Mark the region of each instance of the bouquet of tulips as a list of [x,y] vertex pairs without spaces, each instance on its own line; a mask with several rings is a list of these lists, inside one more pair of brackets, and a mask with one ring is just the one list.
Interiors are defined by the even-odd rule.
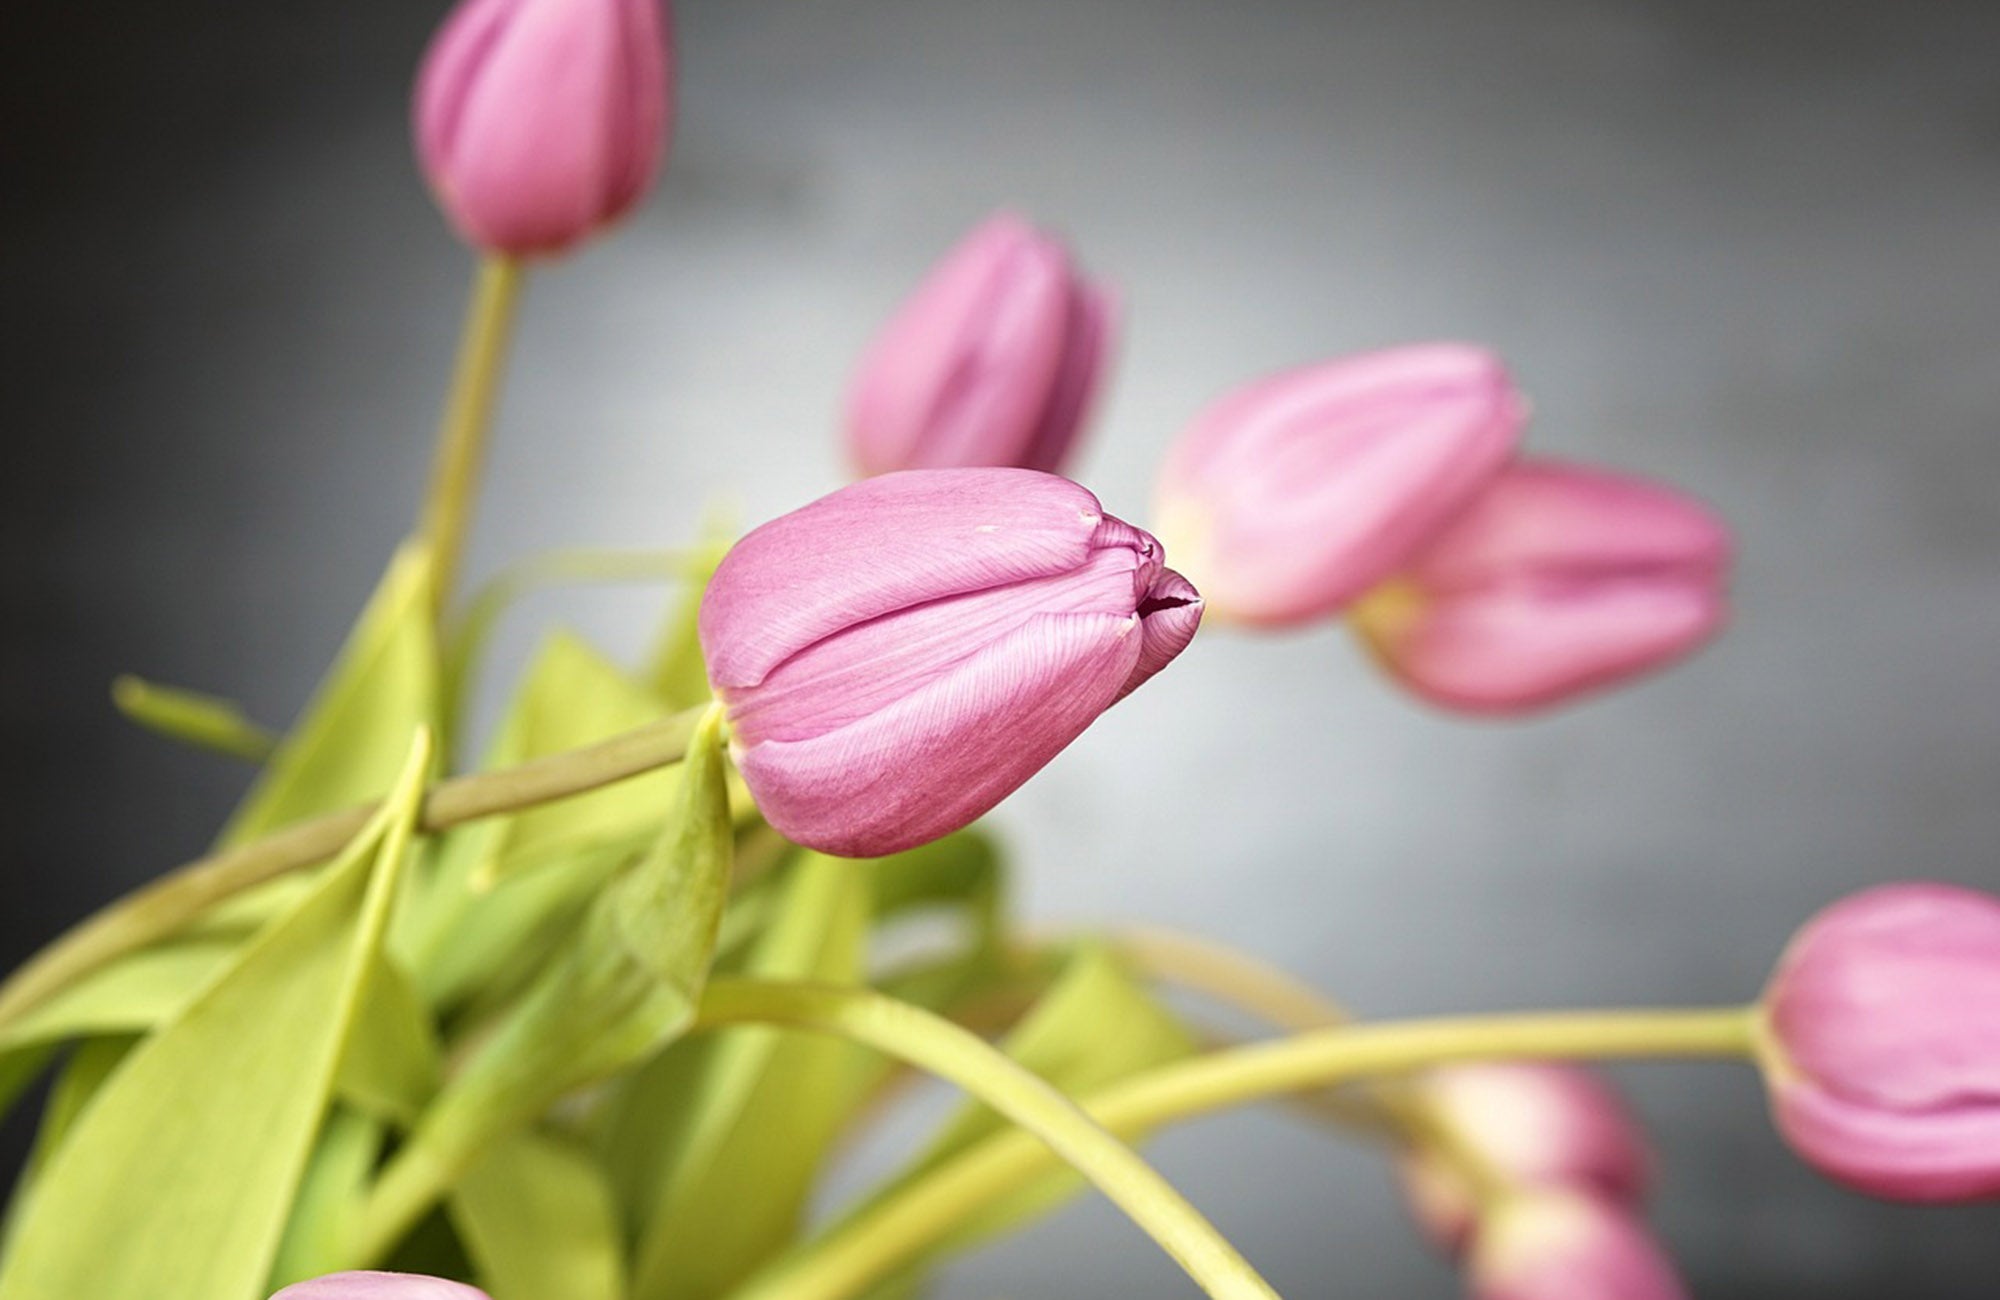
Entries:
[[[662,0],[464,0],[435,37],[416,90],[417,153],[444,212],[482,260],[424,509],[308,709],[275,738],[223,701],[128,678],[116,700],[140,724],[255,763],[258,776],[211,852],[79,922],[0,984],[0,1106],[48,1079],[38,1138],[0,1226],[1,1300],[821,1300],[914,1295],[947,1259],[1094,1187],[1217,1298],[1273,1296],[1253,1266],[1137,1152],[1149,1134],[1225,1108],[1289,1097],[1301,1120],[1384,1145],[1419,1228],[1489,1300],[1663,1300],[1686,1292],[1644,1220],[1649,1144],[1589,1058],[1711,1057],[1760,1069],[1783,1137],[1825,1174],[1880,1197],[1939,1202],[2000,1194],[2000,899],[1943,884],[1889,884],[1837,903],[1806,926],[1748,1005],[1365,1022],[1250,955],[1152,929],[1030,938],[1009,915],[1001,855],[974,822],[1189,647],[1201,624],[1265,634],[1345,616],[1396,684],[1446,710],[1499,715],[1551,707],[1683,657],[1719,628],[1731,551],[1727,529],[1693,499],[1639,478],[1520,452],[1527,403],[1484,348],[1438,342],[1343,358],[1248,385],[1199,415],[1166,456],[1149,533],[1061,474],[1115,348],[1115,305],[1054,239],[1011,215],[980,225],[926,277],[861,359],[846,418],[858,480],[734,540],[693,534],[679,551],[535,556],[461,599],[457,573],[522,276],[606,229],[649,191],[673,120],[673,42]],[[610,578],[678,584],[656,652],[634,668],[556,632],[524,672],[484,754],[465,754],[466,698],[501,610],[536,585]],[[917,1072],[955,1084],[965,1103],[898,1174],[824,1218],[807,1215],[830,1163]],[[1271,1031],[1241,1043],[1193,1021],[1204,1002]],[[882,943],[917,921],[928,942]]]

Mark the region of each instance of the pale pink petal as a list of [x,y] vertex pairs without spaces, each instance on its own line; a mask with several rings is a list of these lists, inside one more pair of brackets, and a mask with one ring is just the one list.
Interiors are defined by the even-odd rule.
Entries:
[[777,666],[818,640],[895,610],[987,588],[1065,573],[1086,563],[1104,514],[1095,496],[1070,481],[1024,469],[905,471],[862,481],[762,526],[740,540],[719,567],[700,612],[700,631],[711,681],[724,692],[756,686]]
[[1140,603],[1137,611],[1141,619],[1142,646],[1138,660],[1119,693],[1121,700],[1176,658],[1189,644],[1198,630],[1205,610],[1201,596],[1187,580],[1177,573],[1168,570],[1163,572]]
[[1524,461],[1506,470],[1476,501],[1355,610],[1355,626],[1393,674],[1422,697],[1461,711],[1503,713],[1541,708],[1667,665],[1705,644],[1725,621],[1730,545],[1726,528],[1700,503],[1657,484],[1605,471],[1550,461]]
[[333,1274],[290,1286],[277,1293],[271,1300],[489,1300],[485,1292],[463,1284],[424,1276],[383,1272],[363,1271]]
[[769,741],[743,748],[738,764],[771,825],[797,843],[842,856],[880,856],[922,844],[972,822],[1024,782],[1073,740],[1116,698],[1137,662],[1142,646],[1137,615],[1073,614],[1039,617],[987,646],[957,668],[852,725],[800,742]]
[[2000,1104],[1991,1099],[1918,1111],[1904,1111],[1845,1100],[1808,1079],[1793,1077],[1775,1080],[1770,1091],[1774,1116],[1787,1141],[1802,1157],[1826,1175],[1860,1191],[1882,1198],[1923,1203],[1962,1202],[2000,1197]]
[[858,466],[869,475],[901,469],[1021,465],[1061,368],[1070,292],[1069,262],[1061,248],[1016,217],[1004,214],[982,223],[956,247],[889,321],[864,354],[849,403],[849,439]]
[[1526,411],[1496,357],[1473,346],[1434,343],[1351,357],[1277,377],[1231,395],[1203,415],[1177,445],[1163,470],[1158,498],[1159,519],[1179,562],[1218,612],[1238,621],[1277,625],[1329,616],[1390,573],[1474,498],[1513,454]]
[[1672,1262],[1642,1223],[1627,1208],[1586,1193],[1536,1195],[1506,1200],[1479,1229],[1469,1262],[1470,1292],[1478,1300],[1684,1300],[1689,1294]]
[[1080,431],[1088,419],[1102,383],[1115,332],[1116,309],[1112,296],[1098,287],[1079,279],[1072,285],[1061,363],[1033,434],[1018,463],[1028,468],[1058,473],[1070,456]]

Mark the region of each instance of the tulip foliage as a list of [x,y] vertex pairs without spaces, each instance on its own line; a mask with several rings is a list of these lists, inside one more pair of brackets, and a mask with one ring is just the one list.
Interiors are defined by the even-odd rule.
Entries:
[[[678,551],[533,556],[461,600],[456,576],[521,272],[595,237],[651,185],[673,116],[671,26],[660,0],[465,0],[433,43],[416,96],[419,157],[450,222],[484,258],[429,495],[317,694],[281,737],[222,700],[126,678],[115,698],[137,723],[255,770],[211,852],[84,919],[0,984],[0,1109],[45,1091],[36,1141],[0,1226],[0,1300],[775,1300],[916,1294],[948,1260],[1089,1189],[1110,1199],[1214,1297],[1277,1294],[1137,1149],[1154,1132],[1230,1106],[1304,1095],[1310,1120],[1387,1141],[1420,1235],[1459,1265],[1471,1294],[1504,1300],[1687,1294],[1643,1214],[1654,1165],[1647,1133],[1585,1059],[1694,1056],[1753,1063],[1766,1078],[1779,1130],[1815,1168],[1877,1196],[1936,1202],[2000,1194],[2000,899],[1947,885],[1890,886],[1840,903],[1803,931],[1758,1001],[1710,1010],[1570,1012],[1370,1024],[1255,959],[1184,936],[1130,930],[1031,936],[1015,921],[1001,851],[977,821],[1112,708],[1149,708],[1204,621],[1254,635],[1347,618],[1394,682],[1445,710],[1506,714],[1562,705],[1688,655],[1723,622],[1730,536],[1708,508],[1664,485],[1521,452],[1528,405],[1490,349],[1422,343],[1328,361],[1225,393],[1162,456],[1156,537],[1054,470],[1069,464],[1112,359],[1112,300],[1053,238],[1010,216],[986,222],[929,275],[861,358],[844,417],[860,479],[731,540],[693,537]],[[489,729],[468,725],[490,631],[520,595],[554,581],[668,583],[657,650],[634,666],[552,630]],[[882,1183],[818,1215],[830,1168],[918,1071],[961,1088],[965,1102]],[[1270,1041],[1241,1045],[1172,992],[1269,1026]]]

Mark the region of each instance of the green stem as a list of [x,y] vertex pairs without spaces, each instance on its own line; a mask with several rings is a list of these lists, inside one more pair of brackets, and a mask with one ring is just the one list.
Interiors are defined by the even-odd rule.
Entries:
[[775,1024],[849,1039],[910,1063],[955,1084],[1020,1126],[1020,1136],[1038,1152],[1067,1161],[1099,1188],[1158,1243],[1212,1297],[1276,1297],[1274,1292],[1217,1230],[1134,1151],[1095,1123],[1069,1098],[977,1036],[920,1008],[862,988],[718,979],[705,991],[698,1026],[711,1029],[733,1024]]
[[[66,932],[0,983],[0,1026],[5,1026],[81,977],[123,955],[166,937],[218,902],[280,876],[328,860],[365,827],[381,805],[372,803],[296,823],[266,838],[188,863],[109,905]],[[585,793],[680,761],[705,705],[593,745],[497,771],[457,777],[434,786],[425,797],[419,828],[427,833]]]
[[[1744,1058],[1754,1051],[1756,1010],[1737,1007],[1723,1009],[1536,1014],[1357,1024],[1219,1052],[1138,1075],[1083,1102],[1084,1109],[1112,1134],[1128,1139],[1221,1109],[1277,1096],[1457,1062],[1481,1060],[1680,1057]],[[990,1138],[935,1169],[747,1284],[731,1300],[835,1300],[856,1294],[914,1260],[968,1217],[1049,1172],[1049,1155],[1031,1135],[1010,1131]]]
[[420,523],[420,534],[432,547],[434,570],[433,596],[441,610],[451,602],[484,459],[486,437],[502,376],[523,274],[520,262],[494,255],[481,262],[468,312],[450,396],[440,428],[432,479]]

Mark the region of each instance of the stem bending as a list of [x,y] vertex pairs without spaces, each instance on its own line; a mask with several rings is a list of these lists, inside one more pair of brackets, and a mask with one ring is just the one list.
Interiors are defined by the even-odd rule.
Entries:
[[[380,806],[373,803],[313,818],[241,847],[196,860],[165,875],[80,922],[0,983],[0,1027],[10,1023],[82,976],[123,955],[173,933],[215,903],[280,876],[328,860],[366,826]],[[434,786],[424,800],[418,828],[427,833],[588,792],[679,761],[705,705],[593,745],[493,772],[457,777]]]
[[[1738,1007],[1716,1010],[1559,1013],[1358,1024],[1219,1052],[1142,1074],[1086,1100],[1082,1106],[1106,1131],[1126,1139],[1218,1110],[1284,1094],[1452,1063],[1477,1060],[1682,1057],[1742,1058],[1753,1054],[1755,1009]],[[840,1300],[895,1272],[969,1215],[1047,1172],[1049,1153],[1033,1136],[1016,1131],[999,1134],[958,1156],[748,1283],[731,1300]]]
[[741,1023],[775,1024],[843,1037],[904,1060],[959,1086],[1021,1127],[1015,1132],[1039,1154],[1062,1158],[1095,1184],[1161,1246],[1212,1296],[1244,1300],[1277,1296],[1217,1230],[1134,1151],[1097,1124],[1069,1098],[973,1034],[933,1014],[869,990],[821,985],[721,979],[708,986],[698,1024],[706,1029]]

